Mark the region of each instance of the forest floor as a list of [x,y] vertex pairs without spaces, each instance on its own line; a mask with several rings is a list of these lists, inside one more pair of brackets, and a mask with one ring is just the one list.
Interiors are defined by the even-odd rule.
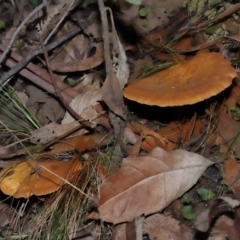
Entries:
[[198,240],[240,240],[240,163],[240,53],[240,3],[236,1],[132,0],[109,1],[97,0],[20,0],[0,0],[0,170],[0,239],[42,239],[61,240],[80,239],[93,240],[97,239],[132,240],[149,239]]

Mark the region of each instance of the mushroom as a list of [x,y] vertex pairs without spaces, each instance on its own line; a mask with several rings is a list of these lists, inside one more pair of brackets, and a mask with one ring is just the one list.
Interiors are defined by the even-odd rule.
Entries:
[[[0,173],[0,188],[2,192],[8,195],[13,196],[16,198],[28,198],[32,195],[38,195],[36,196],[45,195],[56,191],[65,183],[64,179],[68,181],[73,178],[74,174],[78,171],[82,169],[82,165],[80,161],[76,159],[66,162],[51,158],[47,160],[43,159],[34,160],[30,159],[23,161],[16,162],[7,164],[4,168]],[[45,170],[48,169],[49,171]]]
[[230,61],[224,59],[221,54],[213,52],[199,52],[197,55],[183,63],[176,65],[130,84],[125,88],[123,93],[126,98],[142,104],[159,106],[163,107],[172,106],[179,106],[193,104],[202,101],[218,94],[231,85],[233,78],[237,76],[235,69],[231,66]]

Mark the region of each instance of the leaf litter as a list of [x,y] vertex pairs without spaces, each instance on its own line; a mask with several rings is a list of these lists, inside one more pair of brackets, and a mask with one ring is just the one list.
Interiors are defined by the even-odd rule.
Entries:
[[[0,102],[7,105],[0,112],[1,135],[0,140],[0,175],[1,203],[0,234],[2,238],[35,239],[199,239],[239,239],[238,179],[239,137],[239,40],[239,3],[219,1],[212,3],[200,0],[165,1],[161,0],[139,1],[62,1],[44,2],[34,1],[4,1],[0,6],[0,19],[1,23],[0,35],[1,89]],[[217,196],[213,199],[197,197],[200,188]],[[181,213],[184,208],[190,208],[197,220],[189,220]],[[3,90],[4,85],[13,89],[6,100]],[[23,97],[24,103],[16,103],[14,92]]]

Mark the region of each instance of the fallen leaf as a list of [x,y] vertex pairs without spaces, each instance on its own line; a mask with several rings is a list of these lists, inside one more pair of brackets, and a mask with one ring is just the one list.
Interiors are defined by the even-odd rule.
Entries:
[[[93,108],[101,99],[101,94],[102,90],[100,89],[97,90],[93,89],[89,89],[88,91],[82,94],[80,94],[75,98],[72,101],[69,105],[70,105],[70,107],[82,117],[87,120],[90,120],[93,125],[97,124],[96,118],[97,119],[99,115],[95,109]],[[66,124],[74,121],[75,119],[67,112],[64,117],[62,121],[62,124]]]
[[29,110],[38,120],[41,125],[43,125],[47,124],[51,122],[58,122],[64,115],[65,110],[63,108],[61,104],[54,98],[43,92],[43,91],[36,87],[29,84],[26,88],[26,92],[29,97],[27,104],[27,106]]
[[144,137],[142,144],[143,149],[144,149],[149,152],[155,148],[156,147],[160,147],[166,149],[167,143],[168,145],[168,140],[165,138],[160,134],[156,132],[151,129],[140,124],[138,124],[134,122],[130,122],[129,124],[128,122],[128,127],[130,127],[135,134],[141,135],[141,133]]
[[45,144],[58,137],[68,132],[79,125],[80,124],[76,121],[72,121],[74,122],[69,122],[71,123],[61,125],[56,123],[51,123],[44,126],[31,132],[31,142],[35,144]]
[[[155,214],[148,217],[143,220],[142,229],[143,234],[149,236],[149,239],[176,240],[189,240],[193,239],[193,234],[191,229],[185,225],[180,223],[180,222],[173,218],[169,216],[165,216],[161,214]],[[116,240],[126,240],[126,224],[120,224],[113,227],[113,239]]]
[[71,72],[82,71],[94,68],[102,63],[104,59],[103,54],[103,50],[102,43],[98,43],[96,49],[96,53],[92,56],[88,58],[82,60],[71,62],[61,62],[51,63],[51,66],[52,70],[59,72]]
[[124,101],[122,93],[122,90],[120,86],[119,81],[116,75],[112,70],[111,73],[108,75],[107,76],[104,82],[102,89],[102,98],[112,112],[121,117],[124,119],[126,119],[126,117],[123,111]]
[[201,120],[196,120],[198,121],[194,121],[183,123],[178,123],[174,122],[170,123],[167,127],[161,128],[158,132],[159,134],[163,136],[170,141],[177,143],[180,141],[183,145],[187,145],[191,139],[191,138],[195,138],[199,136],[203,127],[201,122],[199,121]]
[[48,153],[52,154],[61,153],[61,152],[77,150],[78,152],[82,152],[86,150],[90,150],[98,146],[100,147],[109,144],[111,141],[112,140],[108,137],[110,136],[105,136],[101,134],[93,134],[91,135],[81,136],[77,136],[71,137],[61,141],[61,142],[56,144],[52,146],[52,150]]
[[235,106],[238,101],[239,101],[240,97],[240,88],[238,84],[237,84],[233,86],[231,90],[230,96],[228,98],[225,103],[228,107]]
[[101,220],[114,223],[115,224],[122,222],[131,221],[142,214],[147,215],[160,211],[170,204],[171,202],[179,197],[195,184],[203,172],[213,163],[200,155],[183,150],[179,150],[168,152],[160,148],[156,147],[153,151],[148,154],[133,157],[129,157],[123,160],[121,168],[114,174],[105,180],[100,187],[100,193],[99,212]]
[[232,209],[238,207],[240,203],[238,200],[233,199],[229,197],[220,197],[216,199],[215,199],[210,202],[210,207],[200,212],[200,213],[197,217],[194,224],[196,229],[197,229],[200,231],[206,232],[209,228],[212,221],[215,217],[225,213],[230,207]]
[[233,192],[236,199],[240,200],[240,181],[239,176],[240,178],[240,165],[233,156],[231,156],[225,161],[224,162],[224,167],[225,171],[223,175],[223,179],[224,179],[226,183],[232,191]]
[[120,41],[118,37],[117,33],[115,29],[114,22],[112,22],[112,42],[113,48],[112,53],[113,51],[112,60],[112,68],[107,70],[107,76],[102,88],[102,97],[104,101],[112,112],[124,119],[126,119],[126,117],[123,110],[124,102],[122,90],[127,82],[129,77],[129,67],[128,67],[126,54]]
[[231,146],[232,150],[234,150],[239,157],[240,155],[240,135],[239,137],[240,129],[240,123],[235,121],[233,118],[226,113],[224,112],[223,112],[219,114],[219,120],[217,128],[219,134],[228,144],[228,146]]
[[229,239],[236,240],[240,240],[240,209],[238,208],[237,208],[234,213],[234,225],[229,228],[227,232],[228,232]]

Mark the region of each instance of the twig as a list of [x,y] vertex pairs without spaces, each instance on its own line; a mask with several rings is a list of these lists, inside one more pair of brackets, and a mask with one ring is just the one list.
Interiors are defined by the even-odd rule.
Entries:
[[[2,75],[2,76],[0,79],[0,84],[2,84],[8,80],[11,77],[22,69],[35,57],[43,53],[43,50],[40,44],[25,57],[13,68],[6,73]],[[55,48],[68,40],[73,38],[74,37],[82,31],[80,28],[78,28],[73,31],[54,41],[46,46],[47,51],[53,50]],[[6,50],[3,52],[6,52],[7,48]]]
[[17,36],[20,31],[30,18],[43,8],[47,5],[48,1],[47,0],[43,0],[43,2],[31,12],[29,14],[21,23],[17,28],[12,37],[6,49],[2,55],[0,59],[0,64],[4,61],[6,56],[10,50],[12,45],[14,42]]
[[56,83],[56,81],[53,75],[53,73],[50,65],[47,51],[41,38],[40,39],[40,43],[42,47],[44,56],[45,58],[46,64],[48,68],[49,73],[52,81],[52,83],[55,89],[56,94],[60,100],[67,110],[76,120],[81,121],[81,122],[84,126],[88,128],[92,128],[92,123],[87,120],[83,118],[71,108],[68,104],[64,99],[61,94]]
[[44,45],[46,45],[51,37],[52,37],[54,33],[55,33],[59,26],[67,16],[74,6],[74,4],[76,0],[73,0],[69,6],[67,10],[63,15],[56,25],[55,26],[54,28],[45,40],[44,43]]

